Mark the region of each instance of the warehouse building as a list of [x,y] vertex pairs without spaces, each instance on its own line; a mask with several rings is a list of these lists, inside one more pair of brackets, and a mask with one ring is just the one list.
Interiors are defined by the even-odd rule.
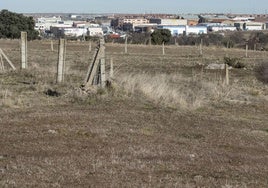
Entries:
[[207,27],[201,26],[189,26],[185,25],[187,26],[159,26],[156,28],[161,29],[166,29],[170,30],[172,35],[174,36],[181,35],[197,34],[207,34]]

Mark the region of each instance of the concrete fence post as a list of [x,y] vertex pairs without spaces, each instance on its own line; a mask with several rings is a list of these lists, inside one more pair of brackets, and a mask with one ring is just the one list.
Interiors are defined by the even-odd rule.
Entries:
[[225,63],[225,84],[228,85],[229,85],[229,70],[228,65],[229,64]]
[[199,51],[199,55],[202,56],[203,54],[203,39],[201,39],[200,44]]
[[111,56],[110,63],[110,78],[112,79],[114,76],[113,63],[113,59]]
[[165,45],[163,41],[162,46],[162,55],[165,55]]
[[101,80],[101,84],[100,82],[102,88],[105,88],[106,86],[106,80],[105,65],[105,57],[104,57],[100,59],[100,74],[101,78],[100,76]]
[[54,51],[54,47],[53,40],[51,40],[51,51],[53,52]]
[[21,32],[21,67],[22,69],[26,69],[27,67],[27,32]]
[[59,42],[58,53],[58,57],[57,74],[57,83],[60,83],[64,81],[64,74],[65,62],[66,46],[66,40],[64,39],[60,39]]
[[92,44],[90,40],[89,41],[89,52],[93,51],[92,50]]
[[128,53],[128,37],[126,35],[125,40],[125,53]]
[[248,44],[246,44],[246,50],[245,54],[246,52],[245,56],[247,59],[248,55]]

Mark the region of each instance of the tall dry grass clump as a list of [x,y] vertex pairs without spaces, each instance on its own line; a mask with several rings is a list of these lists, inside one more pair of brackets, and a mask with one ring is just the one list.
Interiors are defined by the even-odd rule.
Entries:
[[266,84],[268,84],[268,62],[264,62],[266,63],[263,63],[259,66],[256,68],[255,73],[257,79]]
[[228,97],[233,94],[233,90],[218,83],[209,82],[205,82],[195,79],[176,74],[159,74],[155,75],[147,74],[121,74],[117,76],[117,81],[125,90],[129,94],[139,93],[145,96],[156,103],[171,107],[186,109],[196,109],[205,105],[206,105],[212,101],[216,101],[224,99]]

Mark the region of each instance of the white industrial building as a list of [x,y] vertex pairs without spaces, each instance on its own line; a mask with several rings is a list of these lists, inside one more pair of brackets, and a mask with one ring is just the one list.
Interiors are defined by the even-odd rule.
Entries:
[[158,18],[160,19],[156,18],[157,19],[153,18],[155,19],[150,19],[150,23],[154,24],[163,25],[170,26],[174,26],[183,25],[183,26],[187,25],[187,20],[185,19],[162,19]]
[[265,23],[257,22],[252,22],[246,21],[248,22],[235,22],[234,25],[237,29],[247,31],[252,31],[256,30],[256,31],[260,30],[264,30],[266,29],[266,25]]
[[62,27],[51,27],[51,31],[54,35],[54,36],[58,37],[63,36],[73,37],[90,36],[101,36],[103,35],[103,31],[101,27],[92,27],[84,28],[68,27],[70,28]]
[[209,26],[208,29],[208,31],[216,32],[221,31],[237,31],[237,28],[233,26]]
[[65,35],[63,36],[68,36],[77,37],[85,35],[92,36],[101,36],[103,35],[103,31],[99,24],[94,24],[87,22],[73,22],[72,20],[64,21],[59,17],[51,17],[47,18],[41,17],[43,18],[38,18],[35,24],[35,29],[39,31],[44,33],[47,31],[51,32],[54,36],[59,37]]
[[189,26],[185,25],[187,26],[159,26],[156,28],[161,29],[167,29],[171,31],[171,33],[173,36],[185,34],[185,35],[194,34],[207,34],[207,27],[201,26]]
[[85,35],[87,35],[87,29],[85,28],[63,28],[63,34],[66,36],[77,37]]
[[102,27],[88,27],[87,30],[87,34],[90,36],[102,36],[103,35],[103,31]]
[[39,22],[35,23],[35,30],[41,31],[45,31],[50,30],[51,27],[73,27],[73,22],[71,21],[58,21],[56,22]]

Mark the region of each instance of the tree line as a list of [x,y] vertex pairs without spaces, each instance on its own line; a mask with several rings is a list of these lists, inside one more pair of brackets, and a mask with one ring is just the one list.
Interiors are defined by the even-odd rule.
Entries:
[[27,32],[27,34],[28,40],[33,40],[38,38],[38,31],[34,30],[35,22],[33,18],[34,17],[27,17],[22,14],[15,13],[4,9],[0,11],[0,38],[3,38],[16,39],[20,38],[21,31],[23,31]]

